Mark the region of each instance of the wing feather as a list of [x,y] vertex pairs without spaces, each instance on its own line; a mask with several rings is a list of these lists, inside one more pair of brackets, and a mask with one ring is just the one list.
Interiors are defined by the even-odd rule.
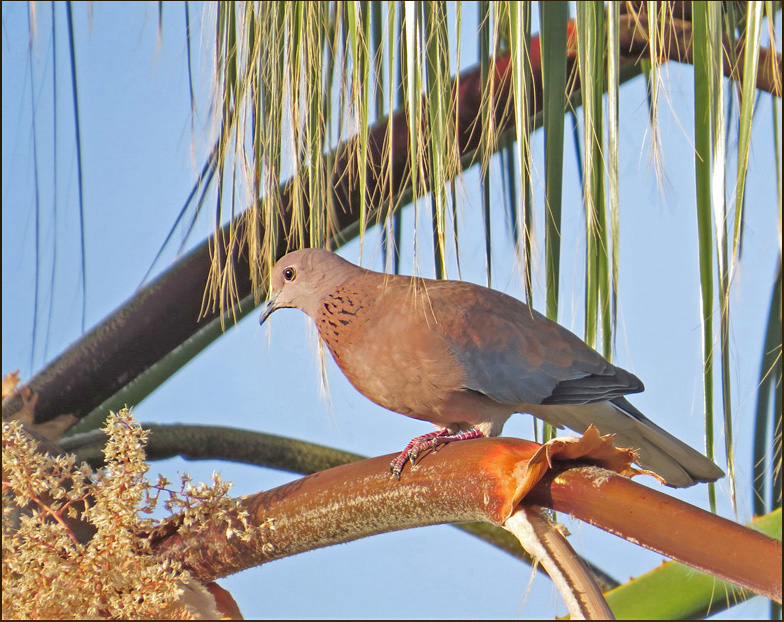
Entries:
[[586,404],[609,400],[644,390],[644,385],[636,376],[610,363],[573,333],[514,298],[500,292],[469,283],[432,282],[427,289],[443,335],[448,342],[453,355],[465,370],[465,388],[485,394],[497,402],[515,404]]

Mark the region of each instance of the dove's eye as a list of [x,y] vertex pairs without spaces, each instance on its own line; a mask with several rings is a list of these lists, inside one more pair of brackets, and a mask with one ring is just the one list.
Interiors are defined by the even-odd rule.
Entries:
[[296,277],[296,273],[295,269],[291,267],[288,267],[283,270],[283,275],[285,280],[288,281],[293,281]]

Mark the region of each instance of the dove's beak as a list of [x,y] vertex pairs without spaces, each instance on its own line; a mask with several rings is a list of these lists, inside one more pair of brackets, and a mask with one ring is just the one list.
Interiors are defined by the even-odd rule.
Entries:
[[275,304],[277,299],[278,293],[273,293],[275,294],[271,294],[267,301],[263,306],[259,321],[260,325],[264,323],[266,320],[277,308]]

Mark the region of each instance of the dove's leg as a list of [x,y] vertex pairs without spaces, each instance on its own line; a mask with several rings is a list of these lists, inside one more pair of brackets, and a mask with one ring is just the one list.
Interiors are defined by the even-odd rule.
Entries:
[[391,473],[398,479],[406,462],[410,460],[413,464],[421,450],[428,448],[434,450],[439,445],[445,444],[454,441],[458,441],[484,437],[484,434],[476,428],[462,432],[452,433],[446,428],[414,438],[410,441],[399,455],[391,462],[390,469]]

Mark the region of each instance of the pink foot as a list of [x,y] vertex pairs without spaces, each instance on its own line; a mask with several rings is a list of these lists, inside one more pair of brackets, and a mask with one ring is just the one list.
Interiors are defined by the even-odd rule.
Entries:
[[399,481],[404,464],[410,460],[413,465],[421,450],[429,448],[435,452],[438,445],[446,444],[453,441],[457,441],[466,440],[483,437],[483,433],[479,430],[474,428],[470,430],[458,433],[452,434],[446,429],[431,432],[413,439],[409,442],[401,453],[394,459],[390,465],[390,471]]

